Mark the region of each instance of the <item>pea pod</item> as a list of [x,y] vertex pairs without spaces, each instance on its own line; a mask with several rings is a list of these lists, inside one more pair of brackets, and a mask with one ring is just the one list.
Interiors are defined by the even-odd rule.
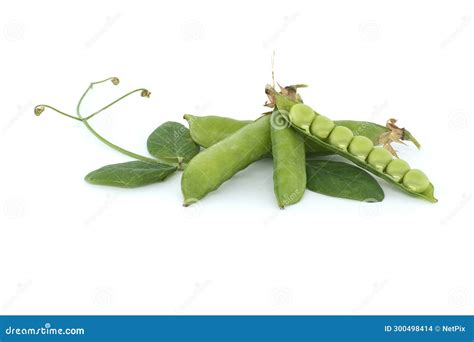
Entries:
[[[351,161],[355,164],[392,184],[406,193],[416,197],[421,198],[434,203],[438,201],[434,196],[434,186],[430,183],[425,187],[423,192],[416,191],[421,188],[418,184],[420,181],[424,183],[427,181],[419,173],[414,175],[418,178],[410,181],[410,183],[404,182],[400,183],[398,182],[388,174],[384,173],[380,165],[373,163],[372,164],[365,161],[350,153],[344,149],[336,147],[325,141],[317,137],[307,133],[305,129],[297,126],[292,123],[288,116],[285,117],[295,130],[306,136],[319,145]],[[274,97],[275,95],[276,104],[279,110],[289,112],[292,106],[296,103],[275,92]],[[414,185],[411,184],[413,181]]]
[[216,189],[239,171],[245,168],[253,162],[260,159],[266,154],[270,152],[271,141],[270,132],[270,115],[266,115],[247,125],[228,137],[213,145],[206,150],[195,156],[188,164],[183,173],[181,183],[182,192],[184,197],[184,205],[187,206],[203,198],[210,192]]
[[[228,136],[234,133],[241,128],[253,122],[250,120],[237,120],[220,116],[198,116],[187,114],[183,116],[188,122],[192,139],[202,147],[207,148],[222,140]],[[379,137],[384,133],[390,132],[387,127],[371,122],[364,121],[342,120],[337,120],[333,122],[339,126],[344,126],[350,129],[354,135],[362,135],[370,139],[375,145],[379,145]],[[326,149],[306,136],[304,136],[306,153],[320,156],[333,154],[333,152]],[[420,146],[418,142],[408,130],[405,130],[403,140],[412,142],[418,147]]]
[[[385,126],[380,125],[372,122],[363,121],[343,120],[337,120],[333,122],[339,126],[344,126],[348,128],[352,131],[355,136],[359,135],[364,136],[372,140],[375,145],[379,145],[379,139],[382,134],[389,132],[389,129]],[[421,147],[420,143],[417,140],[408,130],[404,129],[403,132],[402,140],[409,141],[413,143],[417,148]]]
[[271,120],[271,137],[274,172],[273,170],[274,190],[279,207],[283,209],[286,206],[299,202],[303,196],[306,186],[305,150],[303,137],[290,127],[280,112],[277,110],[272,113]]
[[194,141],[202,147],[207,148],[226,138],[254,121],[249,120],[237,120],[230,118],[219,116],[194,116],[186,113],[183,118],[188,121],[191,136]]

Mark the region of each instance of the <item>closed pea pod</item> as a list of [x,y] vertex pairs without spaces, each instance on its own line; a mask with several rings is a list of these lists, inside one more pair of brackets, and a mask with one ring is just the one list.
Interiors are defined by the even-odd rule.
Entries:
[[201,146],[207,148],[226,138],[242,128],[253,122],[250,120],[236,120],[231,118],[216,116],[194,116],[186,113],[183,118],[188,121],[190,133],[193,140],[194,141]]
[[192,159],[184,170],[181,182],[181,186],[184,199],[184,205],[187,206],[203,198],[210,192],[218,188],[219,186],[238,172],[270,152],[271,141],[270,132],[270,115],[266,115],[247,125],[233,134],[199,154]]
[[271,122],[271,135],[273,159],[274,170],[273,174],[275,195],[280,208],[296,203],[301,199],[306,188],[306,175],[305,154],[304,139],[300,134],[287,125],[286,121],[278,110],[273,112]]

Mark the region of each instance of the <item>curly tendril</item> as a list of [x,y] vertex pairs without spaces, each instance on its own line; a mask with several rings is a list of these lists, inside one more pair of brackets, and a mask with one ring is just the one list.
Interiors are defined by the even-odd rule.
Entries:
[[119,78],[115,77],[110,77],[103,80],[90,83],[88,87],[81,97],[76,107],[77,116],[71,115],[51,106],[44,104],[37,105],[34,109],[34,113],[38,116],[42,114],[46,108],[50,109],[62,115],[82,122],[86,127],[95,137],[108,146],[123,154],[138,160],[155,163],[160,162],[158,159],[154,159],[140,155],[122,148],[114,144],[99,134],[90,124],[88,120],[92,118],[127,97],[135,93],[139,92],[142,97],[150,97],[150,92],[146,89],[142,88],[136,89],[125,94],[100,109],[89,115],[84,117],[82,116],[80,111],[82,102],[86,96],[95,85],[110,81],[114,85],[118,85],[120,82]]
[[44,112],[45,108],[44,106],[37,106],[34,108],[34,112],[36,116],[39,116]]

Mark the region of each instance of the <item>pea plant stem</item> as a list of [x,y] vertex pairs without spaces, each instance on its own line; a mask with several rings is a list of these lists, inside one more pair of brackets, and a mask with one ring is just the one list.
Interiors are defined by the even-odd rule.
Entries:
[[114,84],[118,84],[118,78],[113,77],[102,80],[90,83],[90,84],[81,97],[76,107],[77,118],[64,113],[66,115],[73,118],[80,120],[91,133],[98,139],[103,143],[115,150],[119,152],[132,158],[146,162],[158,162],[158,160],[146,157],[135,153],[120,147],[111,142],[98,133],[90,124],[88,120],[103,111],[110,107],[121,100],[137,92],[141,92],[143,96],[149,97],[149,92],[145,89],[141,88],[130,92],[124,95],[90,115],[84,118],[81,113],[81,106],[86,96],[95,85],[103,83],[111,80]]

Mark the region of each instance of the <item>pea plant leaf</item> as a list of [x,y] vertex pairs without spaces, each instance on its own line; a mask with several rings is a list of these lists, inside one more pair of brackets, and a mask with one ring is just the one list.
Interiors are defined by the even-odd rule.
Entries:
[[177,170],[177,167],[155,162],[132,161],[123,163],[107,165],[89,173],[85,178],[86,181],[92,184],[113,186],[127,188],[133,188],[163,181],[167,177]]
[[170,121],[161,125],[151,133],[147,141],[147,146],[149,153],[160,160],[177,164],[179,168],[182,168],[183,163],[188,163],[195,155],[199,153],[200,147],[192,139],[188,128],[179,123]]
[[330,196],[368,202],[381,202],[384,198],[384,192],[376,180],[367,172],[357,167],[347,163],[327,160],[310,160],[306,162],[307,182],[307,189],[319,193]]

